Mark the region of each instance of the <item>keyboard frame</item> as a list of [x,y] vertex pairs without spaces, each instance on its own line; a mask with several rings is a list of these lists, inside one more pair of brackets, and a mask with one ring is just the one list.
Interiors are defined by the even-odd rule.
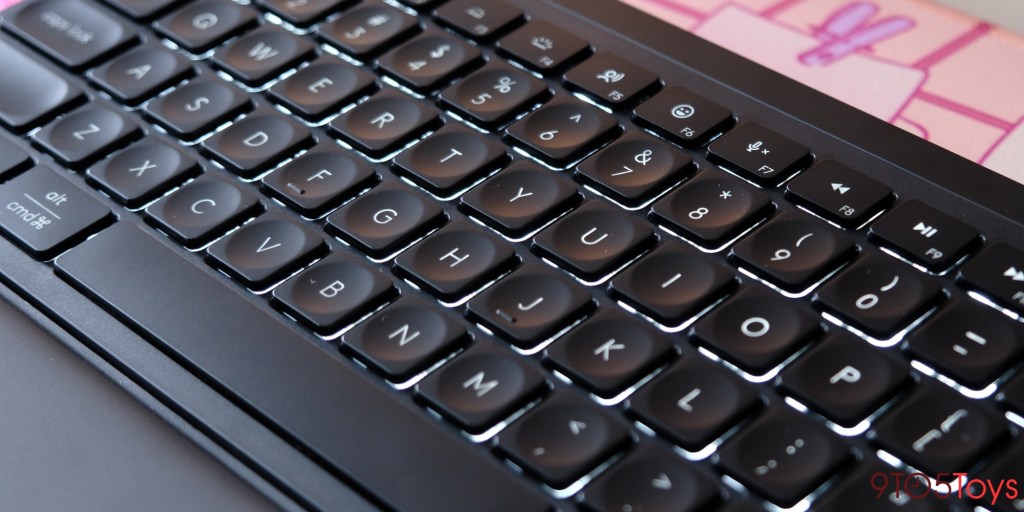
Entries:
[[[629,56],[637,65],[658,71],[664,84],[681,85],[733,110],[738,119],[758,122],[809,146],[817,161],[830,157],[890,185],[896,192],[913,190],[913,196],[974,226],[984,226],[985,245],[1001,241],[1024,246],[1024,186],[889,124],[615,0],[523,0],[517,3],[531,16],[559,26],[571,26],[599,49]],[[222,462],[249,467],[243,476],[257,487],[272,485],[295,502],[281,501],[281,506],[357,510],[381,505],[360,491],[338,484],[339,479],[226,398],[53,274],[51,264],[34,260],[5,238],[0,238],[0,293],[47,328],[67,332],[60,339],[77,352],[99,356],[91,362],[141,400],[160,405],[161,417],[201,445],[218,446]],[[318,342],[343,365],[353,363],[317,337],[271,308],[265,297],[251,294],[202,261],[202,253],[189,254],[199,270],[217,277],[312,342]],[[121,206],[104,197],[103,203],[117,213],[122,222],[132,222],[152,231],[140,216],[125,212]],[[15,142],[41,163],[61,167],[22,138]],[[36,56],[34,51],[4,32],[0,37]],[[373,165],[386,181],[398,179],[383,165]],[[80,175],[68,175],[77,186],[95,195]],[[366,378],[385,388],[392,387],[377,375],[366,370]],[[524,263],[540,259],[519,245]],[[701,169],[713,167],[702,155],[694,157]],[[402,293],[422,293],[397,280]],[[416,409],[409,392],[396,397]],[[862,246],[873,247],[860,232],[855,238]],[[263,196],[267,209],[284,208]],[[693,346],[684,342],[683,354],[697,354]],[[333,250],[352,250],[331,239]],[[91,98],[99,95],[78,77]],[[499,461],[481,444],[481,455]],[[459,217],[451,204],[445,206],[451,218]],[[556,387],[569,387],[555,378],[548,378]],[[323,139],[334,140],[322,130],[315,131]],[[955,290],[950,274],[943,281]],[[180,251],[175,243],[166,238],[162,241]],[[781,198],[781,189],[776,189],[772,198]],[[479,337],[482,333],[475,326],[470,330]],[[625,126],[626,116],[616,115]],[[660,230],[662,238],[674,238]]]

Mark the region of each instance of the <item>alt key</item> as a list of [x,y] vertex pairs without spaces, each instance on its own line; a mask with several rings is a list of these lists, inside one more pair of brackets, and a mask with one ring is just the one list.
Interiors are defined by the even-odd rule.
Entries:
[[36,257],[45,259],[54,256],[67,246],[85,237],[92,228],[109,216],[110,210],[47,167],[38,166],[23,173],[0,187],[0,229],[6,236],[26,249]]

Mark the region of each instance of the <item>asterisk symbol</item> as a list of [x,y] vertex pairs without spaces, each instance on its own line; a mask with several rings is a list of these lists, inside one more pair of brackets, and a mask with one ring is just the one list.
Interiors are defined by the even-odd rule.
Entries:
[[720,195],[721,198],[723,199],[727,199],[731,197],[732,195],[731,191],[723,191]]

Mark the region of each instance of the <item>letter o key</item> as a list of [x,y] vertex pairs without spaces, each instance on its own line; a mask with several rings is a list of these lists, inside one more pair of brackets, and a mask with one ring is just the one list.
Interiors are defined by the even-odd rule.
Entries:
[[746,336],[752,338],[758,338],[768,333],[770,329],[770,323],[765,318],[759,317],[751,317],[743,322],[740,327],[741,332]]
[[205,31],[218,23],[218,17],[212,13],[202,13],[195,16],[192,21],[192,26],[197,29]]

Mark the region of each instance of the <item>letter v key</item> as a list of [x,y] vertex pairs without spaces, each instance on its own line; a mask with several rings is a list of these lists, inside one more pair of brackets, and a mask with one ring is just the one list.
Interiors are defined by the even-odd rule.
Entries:
[[273,245],[267,245],[271,242],[271,237],[267,237],[256,251],[256,253],[260,253],[274,249],[281,246],[281,243],[277,243]]

